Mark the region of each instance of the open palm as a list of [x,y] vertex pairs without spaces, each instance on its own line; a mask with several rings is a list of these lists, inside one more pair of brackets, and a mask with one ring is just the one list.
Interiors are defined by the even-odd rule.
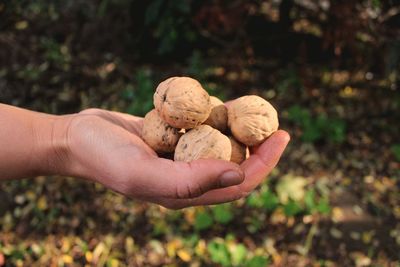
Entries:
[[190,206],[216,204],[235,200],[248,195],[261,182],[277,163],[289,140],[289,135],[284,131],[280,130],[275,133],[261,145],[253,150],[251,156],[240,165],[220,160],[201,159],[189,163],[177,162],[159,157],[141,138],[142,118],[126,114],[98,109],[88,109],[77,114],[70,124],[67,134],[68,146],[71,164],[72,174],[81,177],[99,182],[112,189],[130,197],[159,204],[169,208],[176,209]]

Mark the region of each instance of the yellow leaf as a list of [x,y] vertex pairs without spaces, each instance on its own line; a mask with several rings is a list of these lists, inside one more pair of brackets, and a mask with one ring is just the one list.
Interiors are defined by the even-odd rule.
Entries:
[[400,207],[395,207],[394,209],[394,213],[395,217],[400,219]]
[[87,251],[85,254],[85,257],[86,261],[90,263],[91,261],[92,263],[93,257],[93,253],[91,251]]
[[187,262],[191,261],[191,257],[190,253],[186,250],[185,249],[181,249],[177,251],[177,254],[179,258],[185,262]]
[[95,248],[93,252],[93,258],[97,260],[98,258],[99,260],[100,255],[104,252],[105,248],[105,247],[104,243],[100,242]]
[[118,267],[119,265],[119,261],[116,259],[112,259],[109,261],[109,265],[112,267]]
[[366,244],[372,243],[371,242],[375,234],[375,231],[371,230],[373,231],[367,231],[362,233],[362,241]]
[[276,266],[280,266],[282,262],[282,257],[277,253],[276,253],[272,255],[273,261]]
[[62,261],[67,264],[72,264],[73,262],[73,258],[69,255],[64,254],[62,257]]
[[38,201],[37,204],[37,206],[39,210],[43,210],[47,209],[48,205],[47,207],[47,200],[45,196],[41,196]]
[[332,210],[332,218],[334,222],[339,222],[343,220],[344,216],[343,210],[342,209],[338,207],[334,207]]
[[167,243],[166,247],[168,256],[170,257],[174,257],[176,254],[176,250],[181,247],[182,247],[182,243],[181,240],[177,239],[175,239]]
[[15,24],[15,28],[18,30],[23,30],[27,28],[28,26],[28,22],[26,21],[20,21]]
[[191,225],[193,225],[196,217],[195,214],[195,209],[191,208],[193,209],[189,209],[185,210],[184,215],[185,216],[185,220]]
[[206,250],[206,243],[203,239],[199,241],[195,248],[195,253],[199,256],[203,256],[205,254]]
[[26,195],[27,199],[31,200],[35,200],[36,198],[36,193],[34,191],[30,190],[26,192]]
[[135,248],[135,243],[133,238],[129,236],[125,240],[125,249],[127,254],[132,254],[134,252]]

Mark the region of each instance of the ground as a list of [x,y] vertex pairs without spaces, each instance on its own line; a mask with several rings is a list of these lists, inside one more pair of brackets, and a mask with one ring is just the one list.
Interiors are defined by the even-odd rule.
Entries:
[[[227,100],[246,94],[258,94],[272,103],[279,111],[280,127],[290,133],[291,141],[278,166],[258,189],[247,198],[229,204],[172,211],[158,206],[129,199],[95,184],[68,177],[43,177],[0,183],[0,266],[159,266],[400,266],[400,142],[399,138],[400,96],[396,79],[361,68],[349,69],[320,63],[300,64],[283,64],[275,59],[256,54],[250,57],[235,50],[202,51],[194,49],[187,58],[176,60],[171,55],[145,59],[137,56],[129,47],[130,41],[117,35],[127,27],[121,21],[114,30],[100,35],[97,28],[107,23],[107,18],[95,18],[88,22],[78,22],[61,13],[48,28],[40,19],[26,19],[22,16],[6,16],[8,20],[0,34],[0,102],[54,114],[72,113],[91,107],[110,109],[142,116],[152,108],[152,95],[158,83],[172,75],[188,75],[198,79],[210,93]],[[45,14],[51,19],[54,15],[49,7]],[[116,46],[118,40],[125,42]]]

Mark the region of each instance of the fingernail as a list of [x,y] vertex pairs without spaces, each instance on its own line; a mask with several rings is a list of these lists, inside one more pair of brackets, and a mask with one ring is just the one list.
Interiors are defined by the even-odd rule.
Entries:
[[223,173],[220,177],[220,182],[223,187],[225,187],[240,184],[243,180],[244,179],[243,174],[237,171],[230,170]]

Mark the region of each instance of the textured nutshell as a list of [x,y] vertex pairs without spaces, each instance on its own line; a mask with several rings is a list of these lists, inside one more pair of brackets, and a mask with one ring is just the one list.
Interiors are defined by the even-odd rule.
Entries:
[[230,161],[235,163],[240,164],[249,157],[249,149],[243,144],[237,141],[234,137],[230,136],[229,138],[231,143],[232,149],[232,151]]
[[227,113],[227,109],[223,102],[219,99],[217,97],[211,96],[210,97],[211,105],[212,107],[210,115],[204,123],[222,132],[225,132],[227,128],[227,119],[228,121]]
[[173,152],[177,144],[179,139],[182,134],[179,129],[174,128],[170,126],[162,120],[155,109],[154,109],[145,115],[143,122],[142,135],[142,139],[155,151],[159,153]]
[[231,152],[232,148],[228,137],[223,134],[219,131],[207,125],[201,125],[184,134],[180,139],[175,150],[174,161],[183,161],[188,162],[199,159],[218,159],[225,160],[229,161],[231,157]]
[[172,77],[160,83],[157,88],[153,98],[155,107],[163,120],[173,127],[188,129],[193,128],[202,123],[207,119],[211,111],[210,95],[202,88],[200,83],[194,79],[187,77]]
[[250,146],[259,145],[274,132],[278,129],[279,124],[278,119],[277,112],[271,104],[261,97],[254,95],[249,95],[238,98],[230,103],[228,107],[228,124],[234,137],[243,144]]

